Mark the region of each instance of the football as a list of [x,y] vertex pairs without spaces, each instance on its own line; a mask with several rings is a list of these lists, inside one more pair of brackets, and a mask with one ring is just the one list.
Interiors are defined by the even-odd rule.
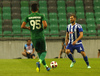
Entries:
[[56,68],[58,65],[56,61],[52,61],[50,64],[51,68]]

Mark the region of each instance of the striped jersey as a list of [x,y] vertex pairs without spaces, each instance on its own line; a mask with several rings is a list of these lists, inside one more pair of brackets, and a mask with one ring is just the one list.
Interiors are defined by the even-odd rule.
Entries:
[[[79,31],[80,32],[83,32],[82,26],[79,24],[75,23],[75,25],[73,25],[69,24],[67,27],[67,31],[69,34],[69,42],[67,43],[72,44],[80,35]],[[82,44],[82,41],[80,40],[75,44]]]

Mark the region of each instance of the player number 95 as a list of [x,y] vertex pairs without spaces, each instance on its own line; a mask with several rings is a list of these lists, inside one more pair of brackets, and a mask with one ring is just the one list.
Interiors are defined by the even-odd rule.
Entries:
[[32,26],[34,27],[32,29],[34,30],[36,26],[36,29],[40,29],[41,27],[40,20],[31,20],[30,23],[31,27]]

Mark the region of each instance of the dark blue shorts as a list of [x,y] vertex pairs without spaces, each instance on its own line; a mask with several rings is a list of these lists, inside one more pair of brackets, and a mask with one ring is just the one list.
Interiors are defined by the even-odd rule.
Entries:
[[73,53],[76,48],[77,52],[81,53],[79,52],[84,51],[84,48],[82,44],[75,44],[77,45],[68,44],[66,48],[66,49],[70,49],[71,53]]

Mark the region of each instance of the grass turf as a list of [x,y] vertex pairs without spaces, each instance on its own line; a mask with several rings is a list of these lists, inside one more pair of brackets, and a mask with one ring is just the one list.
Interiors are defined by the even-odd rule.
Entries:
[[41,65],[41,69],[39,73],[37,73],[35,69],[36,69],[36,63],[38,60],[39,59],[32,60],[34,59],[0,59],[0,76],[100,76],[100,59],[89,59],[90,65],[92,67],[91,69],[87,69],[87,67],[83,59],[76,59],[75,58],[76,62],[73,68],[71,68],[69,67],[71,62],[69,59],[46,59],[47,64],[50,65],[51,60],[52,61],[56,61],[58,63],[58,67],[54,69],[53,68],[50,72],[46,71],[46,69],[42,66],[44,65]]

